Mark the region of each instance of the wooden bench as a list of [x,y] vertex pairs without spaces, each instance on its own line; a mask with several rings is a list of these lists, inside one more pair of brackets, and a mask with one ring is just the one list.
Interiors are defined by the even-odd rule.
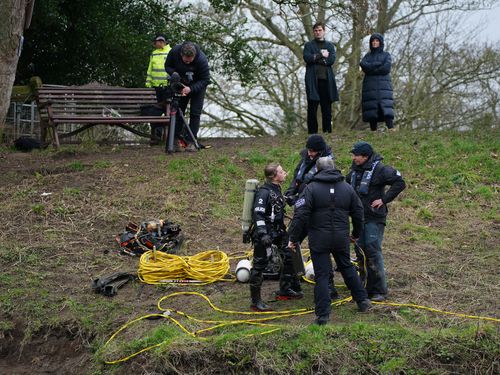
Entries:
[[[140,116],[140,106],[157,104],[155,90],[151,88],[94,87],[78,86],[65,86],[43,85],[37,91],[37,102],[40,115],[41,141],[46,145],[49,129],[51,133],[52,141],[57,148],[60,144],[60,139],[73,136],[96,125],[109,125],[118,126],[140,136],[152,138],[154,133],[147,133],[132,126],[139,124],[157,124],[165,126],[163,140],[164,142],[166,137],[166,128],[169,122],[169,104],[166,105],[164,117],[156,116]],[[59,124],[76,124],[81,126],[72,131],[65,133],[58,133]]]

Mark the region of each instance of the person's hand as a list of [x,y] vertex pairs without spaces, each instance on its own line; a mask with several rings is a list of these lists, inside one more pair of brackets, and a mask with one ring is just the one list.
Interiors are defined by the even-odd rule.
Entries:
[[296,245],[294,242],[289,241],[287,246],[290,250],[295,251]]
[[322,48],[321,53],[324,58],[328,58],[329,56],[329,51],[325,49],[323,49]]
[[182,89],[181,93],[183,97],[184,96],[187,96],[191,91],[190,87],[186,86]]
[[266,234],[261,237],[261,241],[262,245],[266,247],[266,248],[272,245],[272,239],[270,235],[268,234]]
[[377,209],[383,206],[384,203],[383,203],[382,199],[378,199],[376,200],[371,203],[371,207]]
[[287,195],[285,195],[285,201],[289,206],[293,206],[294,205],[296,200],[293,196]]

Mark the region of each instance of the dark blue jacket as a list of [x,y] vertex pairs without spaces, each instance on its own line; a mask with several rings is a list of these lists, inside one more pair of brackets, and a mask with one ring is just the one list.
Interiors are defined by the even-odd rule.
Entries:
[[321,252],[329,252],[333,250],[343,250],[348,249],[350,240],[349,233],[349,217],[352,217],[353,228],[352,235],[358,239],[363,229],[363,207],[360,200],[351,186],[345,182],[344,178],[337,169],[320,170],[305,188],[295,205],[294,216],[289,227],[290,242],[301,242],[307,234],[309,238],[309,245],[312,251]]
[[198,45],[195,45],[196,49],[196,55],[192,63],[186,64],[182,61],[181,52],[182,44],[175,45],[169,53],[165,62],[165,70],[170,75],[175,72],[176,72],[180,75],[182,83],[187,84],[186,77],[186,72],[194,72],[192,82],[188,84],[193,95],[205,89],[208,84],[210,84],[210,72],[207,57],[201,50]]
[[[363,80],[362,93],[362,105],[363,121],[368,122],[373,121],[377,121],[381,122],[385,120],[385,117],[394,118],[393,89],[390,75],[392,60],[390,53],[384,51],[384,39],[381,34],[375,33],[370,37],[370,52],[365,55],[361,61],[360,65],[365,75]],[[380,40],[380,47],[373,49],[371,43],[374,38]],[[379,112],[379,105],[381,110]]]
[[332,102],[339,100],[335,77],[332,67],[335,61],[336,57],[335,47],[334,47],[333,43],[325,41],[323,46],[328,50],[329,54],[327,59],[322,57],[319,45],[315,39],[305,44],[303,52],[303,58],[306,63],[305,83],[306,87],[307,100],[316,101],[320,101],[318,90],[315,66],[316,64],[327,66],[327,74],[329,93],[329,101]]

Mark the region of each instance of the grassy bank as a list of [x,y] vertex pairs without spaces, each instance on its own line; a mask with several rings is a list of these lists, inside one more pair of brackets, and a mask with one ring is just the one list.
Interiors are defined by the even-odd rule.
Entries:
[[[266,329],[248,326],[222,327],[205,340],[191,338],[164,320],[141,324],[120,336],[108,353],[99,350],[107,338],[126,321],[157,310],[156,301],[163,295],[192,288],[179,286],[151,286],[135,283],[127,285],[112,299],[91,293],[90,284],[95,277],[115,272],[136,270],[138,259],[120,256],[113,238],[131,220],[139,222],[150,218],[167,218],[180,224],[188,239],[182,254],[218,248],[228,253],[249,250],[241,241],[239,220],[246,178],[261,178],[265,163],[276,160],[292,173],[306,135],[290,137],[206,141],[216,147],[196,154],[164,155],[161,148],[76,146],[21,154],[5,147],[0,150],[1,198],[0,267],[0,368],[62,371],[66,373],[127,373],[132,370],[153,373],[211,373],[218,372],[341,373],[496,373],[499,361],[499,325],[405,308],[378,306],[372,314],[359,315],[350,303],[334,308],[331,325],[325,328],[310,327],[311,314],[277,321],[278,331],[269,334],[246,336]],[[391,205],[384,246],[391,301],[416,304],[474,315],[499,317],[498,303],[500,299],[498,230],[500,221],[498,196],[500,131],[487,133],[421,132],[402,131],[393,133],[344,133],[326,137],[336,156],[337,166],[346,174],[350,165],[350,146],[359,139],[367,140],[385,157],[384,161],[400,170],[408,185],[407,190]],[[239,284],[220,283],[198,288],[224,309],[247,310],[248,286]],[[202,319],[228,319],[210,310],[200,298],[181,298],[169,301],[169,307],[188,312]],[[166,339],[168,343],[118,366],[104,365],[101,360],[123,356],[148,343],[157,343]],[[312,286],[306,285],[306,297],[292,307],[312,308]],[[266,281],[265,295],[270,299],[278,284]],[[289,309],[290,303],[274,303],[276,309]],[[200,328],[188,322],[190,328]],[[340,274],[335,283],[341,284]]]

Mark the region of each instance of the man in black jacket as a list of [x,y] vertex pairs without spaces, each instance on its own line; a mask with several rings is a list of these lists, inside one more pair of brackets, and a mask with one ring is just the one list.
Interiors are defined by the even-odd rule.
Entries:
[[281,191],[281,185],[284,181],[287,174],[279,164],[271,163],[264,168],[266,183],[257,190],[254,200],[253,221],[255,228],[252,240],[254,244],[253,264],[250,274],[251,309],[258,311],[266,311],[271,309],[261,300],[261,287],[263,280],[263,273],[267,266],[272,245],[276,246],[282,259],[282,265],[280,275],[280,289],[276,293],[276,299],[282,300],[302,298],[301,286],[293,266],[292,254],[286,249],[288,238],[284,222],[285,214],[285,201]]
[[[366,289],[371,300],[380,302],[386,299],[387,291],[387,285],[382,252],[382,243],[388,210],[386,205],[393,200],[404,190],[406,186],[400,172],[393,168],[382,164],[383,157],[375,153],[372,147],[369,143],[361,141],[356,143],[351,150],[353,162],[349,173],[346,178],[359,196],[364,207],[365,225],[357,244],[358,259],[362,264],[366,264]],[[359,248],[364,252],[364,256],[359,250]],[[386,192],[386,186],[390,187]]]
[[[316,161],[321,157],[327,157],[333,160],[334,158],[330,145],[328,146],[322,136],[317,134],[314,134],[308,137],[305,148],[300,153],[301,159],[295,169],[293,177],[290,186],[285,192],[286,201],[290,206],[294,205],[299,196],[310,181],[317,172]],[[330,293],[332,299],[338,299],[339,295],[334,284],[334,274],[333,269],[330,278]]]
[[313,178],[295,204],[295,210],[293,219],[289,227],[289,242],[288,246],[292,249],[308,235],[316,283],[314,291],[316,324],[322,325],[328,323],[331,310],[331,302],[328,284],[332,268],[331,255],[332,254],[345,282],[358,306],[359,312],[365,312],[371,307],[371,303],[367,298],[367,294],[355,269],[350,260],[349,249],[351,238],[349,234],[349,217],[352,218],[353,225],[352,238],[357,239],[362,231],[363,225],[363,207],[357,195],[338,170],[334,168],[333,160],[326,158],[319,158],[316,164],[318,172]]
[[[182,90],[182,96],[179,106],[183,113],[185,112],[188,104],[191,100],[189,126],[193,134],[196,138],[200,125],[200,118],[202,111],[206,89],[210,82],[210,72],[207,57],[196,44],[187,41],[182,44],[176,45],[169,53],[165,62],[165,70],[171,77],[174,72],[178,73],[181,78],[181,83],[185,86]],[[197,151],[191,139],[185,151]],[[182,126],[177,126],[175,134],[178,140],[182,130]],[[180,151],[177,144],[176,151]]]

